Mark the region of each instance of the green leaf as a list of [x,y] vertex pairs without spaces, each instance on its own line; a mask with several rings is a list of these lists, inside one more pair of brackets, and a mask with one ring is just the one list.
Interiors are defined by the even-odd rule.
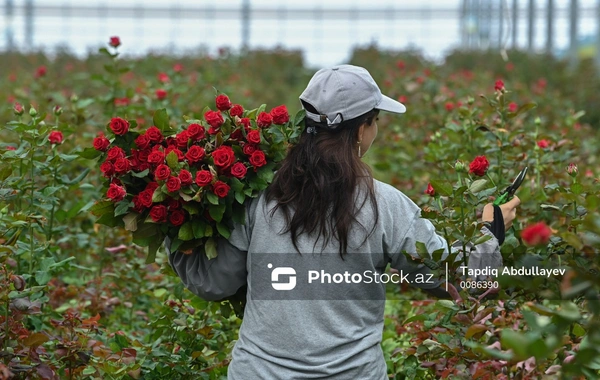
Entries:
[[205,237],[206,227],[206,223],[200,220],[196,219],[195,219],[191,221],[193,234],[196,239],[200,239],[204,237]]
[[94,215],[98,217],[102,216],[106,214],[110,214],[112,215],[114,214],[115,206],[113,202],[109,200],[102,200],[104,201],[99,201],[94,204],[94,205],[90,207],[90,212]]
[[235,193],[235,197],[236,201],[240,204],[243,204],[245,200],[245,196],[243,192],[236,191]]
[[583,192],[584,188],[582,184],[578,183],[572,183],[570,187],[571,190],[574,194],[579,195]]
[[512,118],[516,117],[525,112],[529,111],[529,110],[534,108],[537,107],[537,104],[533,102],[529,102],[531,103],[526,103],[522,105],[518,108],[516,112],[512,113],[508,113],[508,117],[511,118]]
[[209,213],[212,218],[217,222],[220,222],[222,219],[226,209],[226,205],[224,204],[217,204],[219,205],[209,206]]
[[170,128],[168,115],[166,109],[162,109],[158,110],[154,113],[153,120],[154,125],[162,132],[169,130]]
[[123,217],[123,221],[125,226],[125,229],[129,231],[136,231],[137,229],[137,221],[139,214],[134,212],[131,212]]
[[160,187],[159,187],[155,189],[155,190],[152,197],[152,201],[153,203],[157,203],[161,202],[165,200],[167,195],[164,193]]
[[452,185],[448,182],[435,180],[431,180],[430,182],[436,193],[442,196],[451,196],[453,192],[453,190]]
[[70,179],[65,175],[61,177],[61,181],[65,184],[71,185],[74,184],[78,183],[85,178],[90,171],[90,168],[85,168],[78,176],[73,179]]
[[183,241],[188,241],[193,239],[194,238],[194,234],[192,226],[192,222],[188,221],[181,226],[178,233],[178,238]]
[[123,222],[122,218],[117,217],[112,214],[113,213],[106,214],[102,215],[96,222],[96,223],[105,225],[109,227],[114,227],[123,226]]
[[133,172],[133,170],[130,174],[134,177],[139,178],[143,178],[147,176],[149,172],[149,169],[146,169],[140,172]]
[[476,194],[481,191],[484,190],[487,184],[488,180],[486,179],[479,179],[474,181],[473,181],[469,187],[469,191],[473,194]]
[[167,154],[166,159],[167,165],[173,170],[177,168],[178,164],[178,158],[177,154],[173,151],[172,151]]
[[126,214],[130,206],[134,204],[133,203],[127,200],[123,200],[117,204],[114,215],[116,216],[120,216],[121,215]]
[[94,159],[102,155],[102,152],[97,150],[93,148],[87,147],[89,148],[86,148],[82,151],[78,153],[79,156],[85,159]]
[[474,245],[478,245],[483,243],[491,239],[493,237],[485,234],[481,236],[474,242]]
[[209,191],[205,193],[207,198],[210,203],[214,205],[218,205],[219,203],[219,199],[217,195]]
[[512,349],[517,356],[519,358],[523,360],[530,356],[527,351],[527,348],[530,342],[528,338],[523,334],[519,332],[508,329],[502,330],[501,341],[502,346],[508,349]]
[[0,170],[0,181],[4,181],[7,178],[12,174],[13,168],[10,166],[9,165],[2,167]]
[[217,230],[221,236],[225,238],[225,239],[229,239],[231,232],[228,227],[224,225],[221,223],[217,223]]
[[218,254],[217,249],[216,243],[215,239],[210,238],[206,241],[205,248],[206,256],[210,259],[216,258]]
[[293,125],[296,126],[300,125],[304,119],[306,114],[306,110],[302,109],[298,111],[294,117]]
[[47,271],[37,271],[35,275],[36,283],[37,281],[38,285],[45,285],[52,279],[52,275]]
[[423,242],[417,241],[416,244],[416,251],[417,253],[420,257],[425,259],[430,258],[430,256],[427,249],[425,244]]
[[272,181],[274,176],[274,172],[271,167],[269,167],[265,166],[265,167],[260,168],[257,173],[258,177],[267,183],[273,182]]
[[162,239],[153,239],[148,247],[148,255],[146,260],[146,264],[154,263],[156,258],[156,254],[159,248],[162,243]]

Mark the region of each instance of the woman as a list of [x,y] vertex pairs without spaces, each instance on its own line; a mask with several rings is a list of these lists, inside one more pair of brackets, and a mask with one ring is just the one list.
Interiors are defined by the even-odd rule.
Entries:
[[[187,255],[176,251],[169,255],[171,265],[191,291],[205,299],[218,300],[231,296],[247,285],[247,305],[228,373],[228,379],[387,379],[386,364],[380,347],[384,317],[385,293],[384,272],[388,264],[399,273],[398,279],[427,290],[438,296],[447,296],[439,281],[430,280],[428,268],[411,261],[402,252],[416,254],[415,242],[423,242],[430,253],[441,248],[448,256],[449,248],[445,240],[437,235],[431,222],[421,218],[419,207],[400,191],[373,178],[368,166],[361,161],[377,135],[377,114],[381,111],[404,114],[405,106],[383,94],[365,68],[347,65],[317,71],[300,98],[306,113],[305,130],[282,164],[269,188],[248,206],[245,225],[236,225],[229,239],[219,241],[217,259],[209,260],[202,254]],[[482,220],[488,224],[481,233],[493,236],[469,255],[469,267],[501,266],[499,243],[492,230],[503,240],[504,229],[512,225],[519,201],[517,197],[499,208],[489,204],[484,208]]]

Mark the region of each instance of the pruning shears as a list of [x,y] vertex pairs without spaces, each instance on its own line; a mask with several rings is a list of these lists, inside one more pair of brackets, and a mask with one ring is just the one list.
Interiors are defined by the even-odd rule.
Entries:
[[526,166],[518,175],[515,179],[512,184],[508,186],[504,192],[492,203],[497,206],[504,204],[509,201],[514,195],[514,194],[524,180],[528,169]]

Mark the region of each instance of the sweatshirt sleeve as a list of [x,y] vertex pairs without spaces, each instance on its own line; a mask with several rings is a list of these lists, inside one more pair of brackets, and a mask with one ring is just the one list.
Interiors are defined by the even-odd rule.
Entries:
[[205,254],[197,250],[190,254],[186,254],[179,251],[170,252],[170,239],[166,239],[165,244],[168,254],[169,262],[174,271],[181,279],[185,287],[201,298],[211,301],[219,301],[234,295],[241,288],[247,284],[247,254],[249,243],[250,219],[249,214],[251,207],[246,208],[246,225],[235,224],[229,239],[220,237],[217,241],[217,258],[209,259]]

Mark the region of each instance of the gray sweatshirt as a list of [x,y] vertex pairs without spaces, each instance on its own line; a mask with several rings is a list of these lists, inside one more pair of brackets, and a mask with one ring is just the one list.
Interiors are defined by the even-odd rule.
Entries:
[[[427,267],[407,258],[402,251],[417,257],[415,245],[418,241],[425,243],[429,253],[443,248],[445,259],[450,251],[445,240],[437,234],[431,222],[420,217],[420,208],[398,189],[379,181],[374,181],[380,219],[373,227],[374,214],[368,201],[359,213],[357,218],[366,229],[356,226],[349,235],[348,252],[342,260],[335,240],[324,246],[304,235],[299,236],[298,247],[302,254],[296,253],[289,235],[280,233],[285,227],[285,218],[280,211],[271,216],[263,195],[253,200],[247,208],[245,225],[236,225],[229,239],[218,240],[218,258],[209,260],[202,254],[187,255],[177,251],[169,253],[169,261],[185,286],[196,295],[207,300],[219,300],[232,295],[244,285],[248,285],[246,306],[243,320],[228,371],[228,380],[277,379],[388,379],[386,365],[381,347],[387,284],[406,282],[423,289],[438,288],[445,283],[433,277]],[[469,249],[468,268],[501,267],[502,261],[497,240],[485,227],[481,233],[493,236],[490,240]],[[392,278],[385,270],[388,264],[398,271]],[[372,234],[363,242],[373,226]]]

